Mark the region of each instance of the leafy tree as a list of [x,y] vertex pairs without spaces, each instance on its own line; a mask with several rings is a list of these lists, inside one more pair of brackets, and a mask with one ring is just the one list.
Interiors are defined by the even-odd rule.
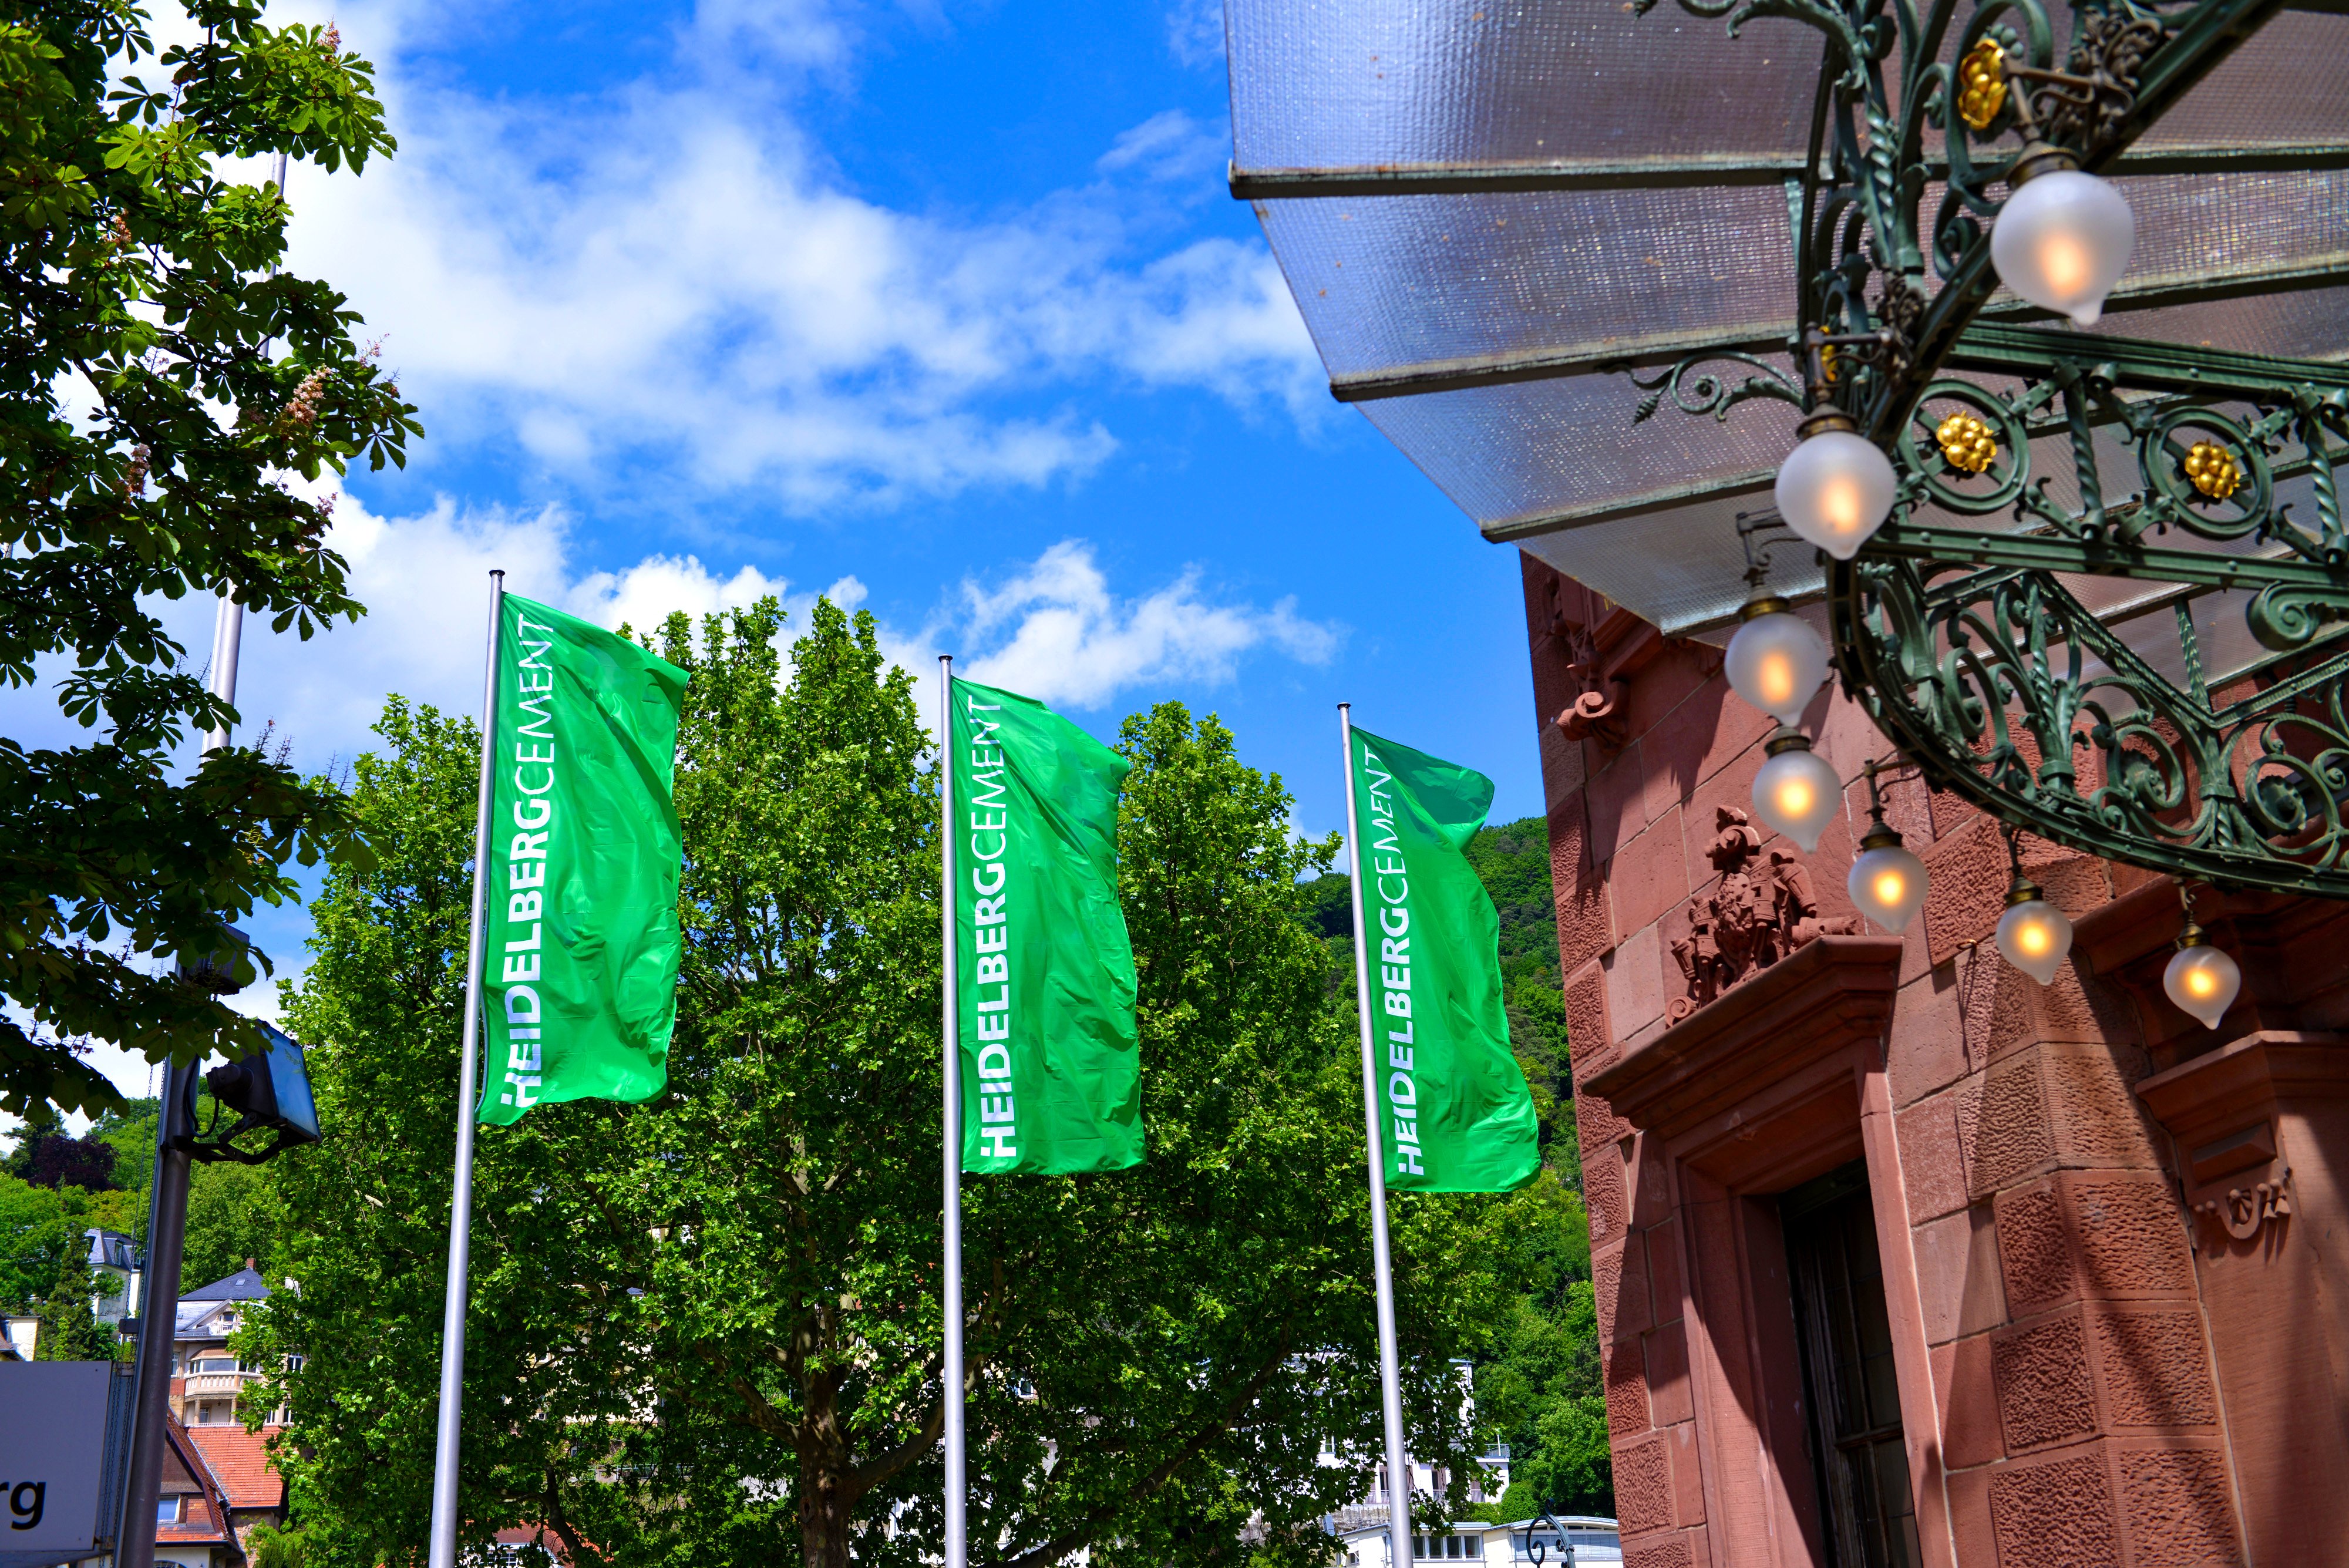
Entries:
[[[821,604],[783,681],[772,603],[662,636],[665,654],[691,670],[678,774],[686,952],[667,1094],[649,1103],[548,1106],[479,1141],[462,1507],[470,1534],[536,1524],[578,1563],[918,1563],[939,1550],[937,802],[909,680],[880,656],[871,621]],[[1135,763],[1121,812],[1122,893],[1137,954],[1148,1162],[1119,1174],[965,1184],[973,1541],[978,1561],[1042,1564],[1086,1545],[1102,1564],[1326,1561],[1320,1515],[1364,1491],[1380,1440],[1351,1001],[1332,1004],[1299,877],[1325,867],[1334,845],[1291,842],[1287,793],[1233,757],[1230,733],[1171,704],[1126,723],[1121,744]],[[283,1391],[293,1422],[281,1453],[317,1561],[354,1566],[415,1560],[427,1512],[476,743],[471,726],[394,701],[379,727],[388,749],[357,763],[350,809],[382,858],[329,874],[308,973],[287,1010],[310,1054],[326,1140],[272,1164],[284,1220],[276,1266],[302,1282],[256,1313],[241,1354],[308,1357]],[[1465,1476],[1473,1451],[1454,1368],[1537,1276],[1542,1199],[1404,1199],[1395,1226],[1415,1450]]]
[[274,1189],[260,1167],[224,1162],[195,1164],[191,1174],[181,1276],[182,1292],[222,1279],[246,1266],[247,1260],[265,1261],[272,1257],[278,1223]]
[[305,1568],[309,1560],[307,1533],[299,1528],[277,1528],[259,1523],[250,1530],[245,1542],[250,1555],[251,1568]]
[[116,1350],[116,1338],[97,1322],[91,1309],[92,1282],[88,1269],[77,1260],[60,1272],[57,1282],[41,1306],[35,1359],[47,1361],[84,1361],[113,1359]]
[[33,1185],[55,1188],[69,1186],[99,1192],[115,1189],[112,1174],[117,1154],[115,1147],[93,1133],[78,1139],[56,1132],[25,1136],[20,1141],[17,1154],[9,1162],[9,1173]]
[[327,285],[279,272],[287,208],[275,187],[222,182],[219,161],[274,154],[333,169],[391,151],[367,63],[343,52],[332,28],[264,26],[260,0],[191,0],[202,43],[163,52],[153,85],[136,73],[153,49],[135,0],[7,0],[0,5],[0,671],[12,686],[32,684],[40,660],[65,660],[59,707],[98,736],[83,746],[38,751],[0,737],[0,1106],[21,1115],[40,1101],[91,1112],[122,1102],[74,1043],[97,1035],[157,1060],[258,1047],[257,1031],[214,999],[175,983],[153,960],[219,950],[221,923],[293,893],[285,865],[352,851],[339,800],[252,748],[225,749],[181,776],[169,757],[186,735],[233,719],[157,618],[158,602],[222,591],[304,637],[360,608],[345,592],[345,563],[320,545],[328,511],[291,495],[275,476],[401,460],[415,412],[351,334],[357,318]]
[[35,1186],[13,1176],[0,1174],[0,1306],[13,1312],[33,1311],[51,1295],[67,1265],[78,1260],[82,1244],[80,1230],[66,1209],[65,1194],[55,1189]]
[[1578,1191],[1580,1177],[1547,826],[1544,818],[1530,817],[1479,831],[1464,850],[1495,902],[1499,926],[1499,955],[1513,1046],[1534,1090],[1541,1117],[1543,1164]]
[[88,1248],[84,1232],[93,1226],[139,1237],[144,1231],[146,1195],[140,1191],[115,1190],[98,1192],[69,1185],[59,1187],[38,1186],[0,1172],[0,1308],[15,1312],[35,1312],[55,1292],[65,1271],[79,1265]]
[[[128,1099],[121,1110],[110,1110],[97,1116],[88,1135],[105,1142],[115,1150],[112,1169],[116,1185],[127,1190],[143,1193],[150,1179],[157,1129],[155,1121],[159,1102],[153,1098],[142,1097]],[[142,1208],[140,1233],[143,1238],[144,1211]]]

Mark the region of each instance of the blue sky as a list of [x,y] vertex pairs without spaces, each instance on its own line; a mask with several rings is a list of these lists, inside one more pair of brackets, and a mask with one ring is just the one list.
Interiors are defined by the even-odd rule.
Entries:
[[[1252,216],[1222,185],[1229,142],[1219,7],[1176,0],[1113,4],[715,0],[697,5],[368,0],[332,10],[345,46],[376,62],[401,153],[359,178],[293,171],[294,265],[347,290],[428,429],[405,473],[352,475],[336,514],[369,619],[297,649],[249,625],[240,707],[254,722],[274,718],[305,766],[350,753],[388,690],[460,709],[478,701],[481,572],[502,564],[512,589],[614,622],[780,592],[794,605],[829,588],[873,611],[909,666],[951,649],[977,676],[1035,693],[1104,737],[1126,712],[1167,697],[1223,714],[1248,763],[1283,774],[1309,832],[1341,825],[1332,705],[1349,698],[1364,725],[1492,774],[1501,821],[1540,809],[1516,552],[1495,546],[1355,413],[1334,404]],[[258,922],[286,973],[307,921],[295,911]],[[177,625],[200,659],[210,628],[194,606]],[[326,20],[324,6],[273,4],[272,20]]]

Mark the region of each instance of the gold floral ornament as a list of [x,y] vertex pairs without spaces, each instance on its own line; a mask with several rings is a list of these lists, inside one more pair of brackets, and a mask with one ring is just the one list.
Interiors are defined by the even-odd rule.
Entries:
[[1959,115],[1965,124],[1976,132],[1985,131],[2004,107],[2008,88],[2002,65],[2003,48],[1993,37],[1982,36],[1972,46],[1960,64]]
[[2188,480],[2200,494],[2212,500],[2224,501],[2234,493],[2241,481],[2240,469],[2232,452],[2222,445],[2203,441],[2193,444],[2183,460],[2183,470]]
[[1970,413],[1959,412],[1949,415],[1939,425],[1934,432],[1944,459],[1951,467],[1970,474],[1979,474],[1988,470],[1997,456],[1998,446],[1989,424]]
[[1838,379],[1837,362],[1838,358],[1838,348],[1832,343],[1821,346],[1819,362],[1824,381],[1828,384],[1835,384]]

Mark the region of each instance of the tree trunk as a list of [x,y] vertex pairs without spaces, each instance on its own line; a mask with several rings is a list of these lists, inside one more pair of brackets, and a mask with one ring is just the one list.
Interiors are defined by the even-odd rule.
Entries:
[[850,1561],[849,1542],[854,1499],[849,1497],[841,1469],[833,1465],[812,1469],[803,1465],[799,1490],[799,1511],[802,1529],[803,1568],[846,1568]]

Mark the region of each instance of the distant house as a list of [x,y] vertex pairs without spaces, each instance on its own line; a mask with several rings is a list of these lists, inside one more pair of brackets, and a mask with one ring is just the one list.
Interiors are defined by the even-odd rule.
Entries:
[[[242,1408],[248,1388],[262,1378],[263,1368],[241,1364],[228,1348],[228,1338],[242,1326],[252,1303],[267,1298],[270,1293],[249,1260],[245,1269],[180,1297],[175,1328],[171,1402],[175,1416],[191,1428],[243,1424]],[[274,1412],[265,1425],[280,1425],[283,1417]]]
[[[1552,1521],[1556,1528],[1534,1532],[1531,1519],[1499,1525],[1466,1521],[1445,1532],[1413,1535],[1410,1554],[1413,1563],[1453,1563],[1486,1564],[1488,1568],[1533,1563],[1533,1547],[1539,1546],[1543,1568],[1559,1568],[1570,1563],[1577,1568],[1618,1568],[1623,1560],[1616,1520],[1588,1516],[1564,1516]],[[1360,1568],[1390,1568],[1391,1552],[1384,1519],[1339,1533],[1348,1563]]]
[[111,1326],[129,1314],[138,1298],[144,1256],[129,1235],[95,1227],[83,1232],[87,1246],[85,1260],[93,1284],[92,1314],[99,1324]]
[[[1333,1511],[1324,1521],[1330,1533],[1348,1539],[1358,1532],[1384,1530],[1389,1515],[1388,1466],[1378,1465],[1367,1495]],[[1462,1474],[1467,1503],[1479,1504],[1505,1498],[1510,1485],[1511,1452],[1507,1444],[1495,1442]],[[1449,1491],[1455,1476],[1450,1469],[1413,1460],[1409,1461],[1408,1490],[1431,1497]],[[1469,1362],[1454,1361],[1462,1419],[1474,1424],[1473,1375]],[[1325,1466],[1343,1462],[1333,1449],[1325,1447],[1319,1459]]]
[[[1328,1519],[1331,1532],[1343,1537],[1360,1530],[1384,1530],[1389,1514],[1388,1469],[1382,1464],[1379,1466],[1370,1490],[1363,1499],[1335,1511]],[[1508,1490],[1511,1455],[1506,1444],[1495,1444],[1466,1475],[1466,1500],[1471,1505],[1501,1499]],[[1412,1491],[1431,1497],[1449,1490],[1454,1473],[1448,1469],[1413,1461],[1410,1464]],[[1323,1463],[1339,1463],[1334,1453],[1324,1451]]]
[[228,1337],[243,1326],[247,1312],[271,1293],[250,1261],[246,1268],[181,1297],[177,1305],[170,1402],[176,1431],[206,1484],[181,1491],[183,1513],[173,1517],[168,1497],[159,1511],[157,1557],[191,1568],[232,1568],[243,1563],[251,1529],[257,1524],[282,1525],[286,1516],[286,1486],[270,1459],[268,1445],[283,1423],[283,1411],[270,1411],[256,1432],[243,1424],[249,1391],[264,1376],[260,1366],[240,1363],[228,1347]]

